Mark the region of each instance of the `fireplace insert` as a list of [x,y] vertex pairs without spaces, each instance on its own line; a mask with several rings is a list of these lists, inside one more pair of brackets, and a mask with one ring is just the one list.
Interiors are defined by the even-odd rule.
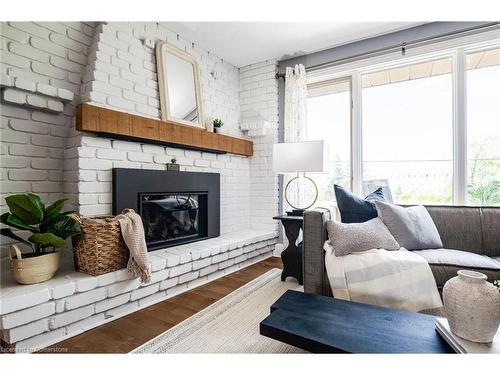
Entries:
[[174,194],[169,193],[163,194],[140,194],[140,213],[143,221],[146,239],[146,242],[153,248],[159,245],[161,246],[166,242],[172,243],[183,242],[190,239],[207,238],[207,192],[197,193],[187,192]]
[[158,249],[218,236],[220,229],[220,175],[215,173],[205,173],[113,168],[113,213],[117,214],[126,208],[133,208],[142,218],[148,250],[154,250]]

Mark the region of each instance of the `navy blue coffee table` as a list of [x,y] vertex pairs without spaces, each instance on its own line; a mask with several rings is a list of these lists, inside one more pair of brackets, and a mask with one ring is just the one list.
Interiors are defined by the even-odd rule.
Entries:
[[328,297],[288,290],[271,307],[271,314],[260,323],[260,334],[314,353],[453,353],[454,351],[435,330],[435,318],[428,315],[371,305],[335,299]]

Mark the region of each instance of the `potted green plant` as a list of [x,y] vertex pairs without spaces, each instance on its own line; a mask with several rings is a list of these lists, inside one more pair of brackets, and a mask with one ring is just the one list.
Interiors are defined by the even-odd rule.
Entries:
[[[14,233],[11,228],[2,228],[0,234],[15,240],[31,248],[31,253],[22,254],[18,246],[13,244],[9,254],[11,261],[10,267],[12,275],[17,282],[23,284],[32,284],[46,281],[53,277],[59,266],[59,255],[55,250],[64,246],[67,238],[81,233],[80,225],[72,218],[73,211],[61,212],[67,199],[61,199],[47,206],[42,201],[38,195],[29,193],[12,195],[5,198],[9,211],[0,216],[1,223],[13,228],[32,233],[26,240],[18,233]],[[16,255],[12,258],[12,250]]]
[[224,124],[221,119],[217,118],[213,120],[213,125],[215,133],[220,133],[220,129]]

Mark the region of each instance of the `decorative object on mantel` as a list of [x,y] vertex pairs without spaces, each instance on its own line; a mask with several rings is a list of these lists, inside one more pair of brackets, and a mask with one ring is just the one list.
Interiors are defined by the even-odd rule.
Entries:
[[500,322],[500,294],[494,285],[486,281],[487,276],[479,272],[467,270],[461,270],[457,272],[458,276],[448,280],[443,289],[443,295],[444,311],[449,323],[451,332],[460,337],[467,340],[480,343],[488,343],[492,341],[498,329]]
[[180,171],[180,167],[178,163],[177,165],[177,160],[174,158],[172,158],[171,161],[171,163],[167,163],[166,167],[167,169],[167,171]]
[[214,133],[214,126],[212,117],[207,117],[205,123],[205,127],[206,131],[210,133]]
[[193,56],[169,43],[162,41],[158,41],[156,45],[156,56],[161,109],[162,117],[163,121],[175,121],[185,125],[203,128],[203,121],[202,102],[199,67]]
[[[285,189],[284,196],[286,201],[293,210],[287,214],[301,216],[305,210],[313,206],[317,199],[318,195],[318,190],[316,185],[313,180],[305,175],[305,172],[309,172],[324,173],[328,165],[327,149],[325,141],[307,141],[305,142],[281,143],[273,145],[273,171],[280,174],[296,173],[298,175],[287,182]],[[313,188],[312,198],[307,202],[305,202],[304,186],[306,181],[309,181]],[[290,190],[294,181],[297,183],[294,193],[295,197],[293,204],[291,202]]]
[[2,101],[12,104],[25,106],[44,111],[59,113],[64,112],[64,103],[73,101],[74,95],[71,91],[42,83],[38,83],[19,77],[13,77],[9,75],[0,73],[0,88],[2,92]]
[[[5,199],[10,211],[0,216],[1,223],[16,229],[29,231],[33,234],[26,240],[15,233],[9,228],[1,228],[1,234],[17,241],[31,248],[32,254],[23,255],[17,245],[13,245],[9,252],[11,273],[16,282],[23,284],[32,284],[47,281],[53,277],[59,266],[59,255],[55,249],[65,246],[65,239],[81,233],[80,225],[71,217],[72,212],[61,212],[67,199],[61,199],[46,207],[39,196],[30,193],[7,196]],[[15,258],[12,258],[12,250],[15,254]]]
[[213,121],[214,132],[216,133],[220,133],[220,130],[223,125],[224,125],[223,121],[219,118],[215,118]]
[[216,153],[230,153],[245,156],[253,156],[253,142],[248,140],[223,134],[218,134],[189,126],[185,126],[172,121],[162,121],[146,117],[94,106],[86,103],[77,105],[76,118],[76,130],[85,131],[116,139],[134,140],[183,148]]

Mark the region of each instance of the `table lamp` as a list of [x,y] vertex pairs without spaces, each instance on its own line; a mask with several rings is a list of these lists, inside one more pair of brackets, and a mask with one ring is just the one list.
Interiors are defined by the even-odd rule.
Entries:
[[[318,190],[316,185],[313,180],[305,175],[306,172],[312,172],[321,173],[325,172],[328,164],[328,159],[326,142],[322,140],[317,141],[308,141],[288,143],[279,143],[273,145],[273,171],[279,174],[296,174],[296,176],[288,182],[285,188],[284,195],[286,202],[293,208],[293,212],[288,212],[289,215],[301,216],[305,210],[313,206],[317,199],[318,195]],[[313,202],[304,207],[300,207],[291,203],[289,197],[289,190],[291,182],[299,179],[301,172],[304,178],[310,181],[314,187],[315,194]]]

